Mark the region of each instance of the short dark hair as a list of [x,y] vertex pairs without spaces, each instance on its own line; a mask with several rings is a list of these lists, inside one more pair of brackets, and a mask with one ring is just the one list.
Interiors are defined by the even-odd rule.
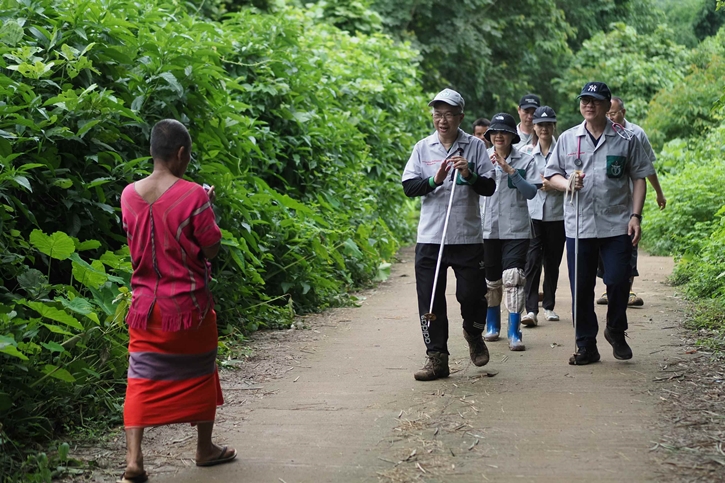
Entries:
[[151,155],[154,159],[169,160],[182,147],[186,148],[187,152],[190,152],[192,143],[190,135],[186,127],[178,121],[173,119],[165,119],[156,123],[152,129],[150,142],[151,146]]
[[479,118],[474,121],[472,125],[472,128],[475,132],[475,127],[479,126],[484,127],[488,127],[491,125],[491,121],[489,119],[485,118]]
[[623,99],[619,97],[613,96],[611,99],[612,102],[618,102],[620,109],[625,109],[625,107]]

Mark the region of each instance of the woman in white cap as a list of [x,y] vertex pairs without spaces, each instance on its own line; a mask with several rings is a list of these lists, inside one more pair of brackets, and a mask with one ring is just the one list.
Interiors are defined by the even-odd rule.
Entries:
[[484,261],[486,275],[488,308],[485,341],[498,341],[500,330],[500,306],[505,288],[507,308],[509,312],[508,339],[510,351],[525,351],[520,331],[521,315],[525,305],[524,292],[525,278],[524,271],[531,232],[527,200],[534,198],[541,181],[533,156],[521,152],[513,146],[520,141],[514,118],[505,112],[494,115],[491,125],[485,135],[494,146],[488,152],[495,167],[496,190],[491,197],[480,201],[483,219]]
[[[542,303],[546,321],[559,321],[559,316],[554,312],[555,304],[555,296],[564,247],[566,239],[565,235],[563,207],[564,203],[564,192],[554,189],[549,182],[540,174],[542,184],[535,197],[527,202],[532,223],[533,236],[530,243],[525,271],[526,281],[525,289],[526,295],[526,314],[522,319],[523,326],[532,327],[538,325],[539,284],[543,265],[544,269],[543,298]],[[536,109],[533,119],[533,134],[529,152],[535,159],[539,173],[543,173],[555,145],[556,125],[556,112],[550,106],[542,106]]]

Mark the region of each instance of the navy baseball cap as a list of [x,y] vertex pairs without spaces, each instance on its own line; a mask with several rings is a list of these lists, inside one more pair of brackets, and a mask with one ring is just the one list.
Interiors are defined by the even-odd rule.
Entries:
[[547,106],[542,106],[537,108],[533,115],[533,124],[544,123],[557,123],[556,115],[555,111],[551,107]]
[[581,92],[578,98],[587,97],[591,97],[595,99],[602,100],[611,100],[612,95],[607,85],[603,82],[593,81],[594,82],[589,82],[583,87]]
[[521,98],[519,102],[519,106],[521,109],[536,108],[540,107],[541,104],[540,99],[537,95],[531,94],[527,94]]

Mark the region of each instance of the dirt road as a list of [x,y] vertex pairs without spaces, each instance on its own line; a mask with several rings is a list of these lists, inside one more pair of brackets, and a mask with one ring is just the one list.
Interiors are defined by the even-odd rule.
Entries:
[[[148,430],[145,448],[146,464],[154,482],[358,482],[587,481],[638,482],[664,478],[649,449],[657,439],[657,381],[663,361],[681,353],[675,329],[683,315],[673,289],[663,283],[672,270],[672,259],[640,256],[636,291],[645,299],[645,307],[628,309],[633,360],[616,362],[600,331],[601,363],[576,368],[566,363],[573,350],[569,292],[564,262],[559,287],[557,310],[563,319],[559,322],[542,322],[539,327],[524,330],[525,352],[510,352],[505,341],[489,343],[491,362],[482,369],[470,364],[455,300],[452,274],[447,287],[451,322],[451,377],[427,383],[414,381],[412,374],[424,363],[424,347],[417,323],[412,250],[401,252],[402,262],[395,265],[390,280],[368,293],[359,308],[337,309],[303,320],[306,329],[259,334],[254,346],[255,354],[236,371],[222,371],[227,404],[219,410],[216,437],[240,451],[236,463],[205,469],[193,467],[194,441],[192,429],[185,427]],[[597,307],[601,324],[606,307]]]

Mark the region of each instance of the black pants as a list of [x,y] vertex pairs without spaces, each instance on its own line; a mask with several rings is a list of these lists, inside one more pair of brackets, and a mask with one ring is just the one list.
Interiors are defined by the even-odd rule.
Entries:
[[428,353],[435,352],[447,353],[448,328],[447,307],[445,294],[448,267],[453,268],[456,278],[456,297],[461,307],[461,315],[463,319],[463,328],[471,335],[480,335],[485,327],[487,306],[485,297],[486,287],[483,265],[483,244],[445,245],[442,256],[433,309],[436,319],[429,325],[422,320],[422,316],[429,311],[436,265],[440,244],[417,244],[416,249],[415,268],[419,313],[421,317],[421,329]]
[[566,239],[564,221],[549,221],[533,220],[533,237],[530,242],[525,271],[526,281],[525,289],[526,295],[526,312],[538,313],[538,290],[541,277],[542,265],[544,270],[543,297],[542,307],[546,310],[554,310],[555,304],[555,297],[559,275],[559,269],[562,259]]
[[526,262],[526,258],[530,240],[528,239],[486,239],[484,242],[484,255],[486,278],[491,281],[501,280],[503,271],[514,268],[524,269]]
[[[576,340],[578,348],[595,345],[598,331],[598,322],[594,307],[594,302],[598,257],[600,253],[604,269],[604,282],[607,288],[608,302],[606,324],[611,330],[624,331],[629,327],[626,314],[629,291],[629,280],[631,273],[631,260],[632,244],[629,234],[597,239],[579,239],[578,273],[577,280],[578,294],[576,321]],[[574,297],[574,282],[575,240],[567,237],[567,257],[571,292]]]

